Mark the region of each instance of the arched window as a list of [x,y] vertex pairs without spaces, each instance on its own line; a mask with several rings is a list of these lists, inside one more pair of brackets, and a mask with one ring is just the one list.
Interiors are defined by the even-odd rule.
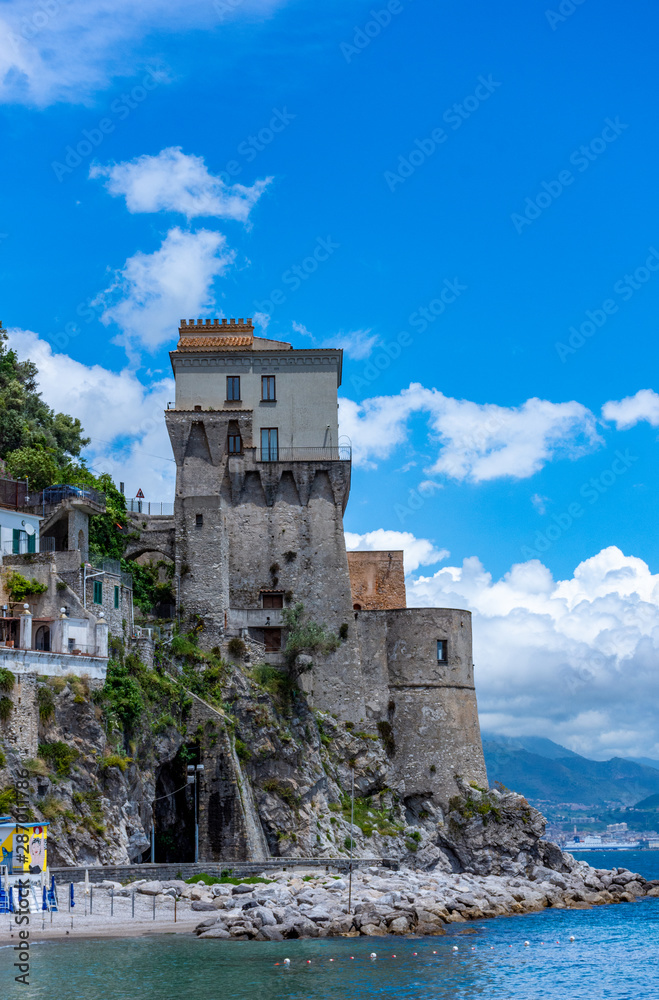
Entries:
[[353,610],[356,611],[360,611],[362,610],[362,606],[360,604],[356,603],[353,606]]
[[39,651],[50,651],[50,628],[45,625],[41,625],[37,630],[35,638],[35,648]]

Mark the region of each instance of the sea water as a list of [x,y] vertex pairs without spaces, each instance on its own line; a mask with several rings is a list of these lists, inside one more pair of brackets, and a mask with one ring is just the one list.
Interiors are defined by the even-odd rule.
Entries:
[[[446,935],[438,938],[360,938],[287,941],[282,943],[228,942],[170,935],[141,938],[43,943],[33,948],[29,987],[13,983],[11,949],[0,949],[0,996],[67,1000],[281,1000],[485,1000],[504,998],[535,1000],[659,1000],[659,899],[643,899],[636,903],[596,907],[590,910],[546,910],[541,913],[448,926]],[[659,852],[596,853],[587,858],[596,867],[625,866],[650,878],[659,877]]]

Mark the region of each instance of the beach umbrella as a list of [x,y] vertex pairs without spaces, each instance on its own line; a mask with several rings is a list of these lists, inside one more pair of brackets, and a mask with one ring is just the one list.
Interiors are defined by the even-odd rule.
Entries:
[[45,911],[48,909],[47,896],[47,892],[46,887],[47,886],[43,885],[42,890],[42,910]]
[[85,869],[84,890],[86,896],[90,895],[90,885],[88,869]]
[[13,890],[13,886],[9,888],[9,904],[10,912],[15,912],[14,905]]
[[74,892],[74,885],[72,881],[70,884],[70,906],[72,909],[75,905]]

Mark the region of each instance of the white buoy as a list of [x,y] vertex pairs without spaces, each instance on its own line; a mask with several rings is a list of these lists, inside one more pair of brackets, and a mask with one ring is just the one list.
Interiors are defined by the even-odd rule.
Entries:
[[528,940],[526,941],[524,941],[524,947],[529,947],[530,943]]
[[457,945],[454,945],[452,949],[453,952],[457,952],[459,950]]
[[373,953],[370,953],[370,958],[371,960],[375,960],[377,959],[377,955],[375,952],[371,952]]
[[283,964],[286,965],[290,965],[290,960],[289,958],[285,958]]
[[574,942],[575,940],[575,936],[573,935],[571,935],[569,939],[570,942]]

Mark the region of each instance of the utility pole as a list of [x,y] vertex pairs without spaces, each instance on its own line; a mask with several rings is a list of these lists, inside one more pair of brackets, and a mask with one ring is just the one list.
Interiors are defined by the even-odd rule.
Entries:
[[199,860],[199,834],[198,811],[198,781],[201,777],[204,771],[204,764],[187,765],[187,784],[194,784],[194,814],[195,824],[194,847],[194,860],[196,864]]
[[351,819],[350,842],[349,878],[349,890],[348,913],[351,913],[352,872],[353,835],[354,821],[354,761],[351,764]]

